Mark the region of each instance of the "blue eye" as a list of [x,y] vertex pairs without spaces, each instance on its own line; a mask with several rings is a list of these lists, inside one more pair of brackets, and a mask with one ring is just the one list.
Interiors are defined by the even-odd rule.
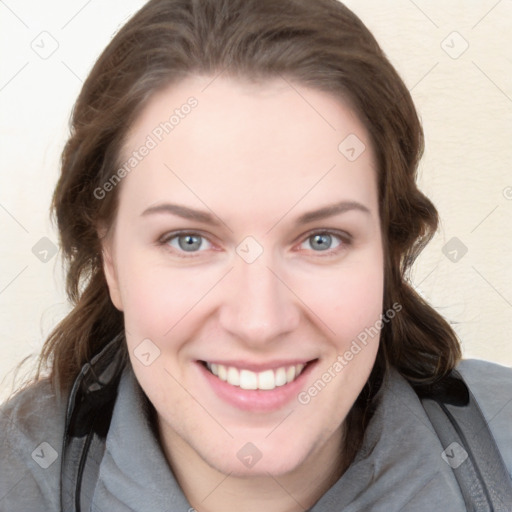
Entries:
[[[203,236],[197,233],[189,232],[184,232],[182,233],[170,234],[161,239],[160,243],[170,246],[180,252],[187,252],[189,253],[202,252],[198,250],[203,246],[207,239]],[[177,241],[177,245],[173,243]]]
[[[311,234],[301,244],[308,243],[314,252],[334,252],[344,243],[348,245],[349,241],[347,235],[344,240],[342,236],[332,232],[328,231],[318,231],[318,232]],[[336,244],[334,248],[332,247],[334,239],[338,239],[337,246]]]

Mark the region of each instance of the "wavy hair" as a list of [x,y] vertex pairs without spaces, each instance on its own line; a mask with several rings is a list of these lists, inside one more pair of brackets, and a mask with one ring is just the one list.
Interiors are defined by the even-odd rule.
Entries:
[[[99,224],[111,226],[116,214],[118,190],[114,190],[100,200],[93,192],[108,181],[121,164],[120,155],[128,130],[149,100],[156,92],[193,74],[225,75],[255,80],[283,77],[297,83],[336,95],[354,109],[369,132],[377,160],[380,218],[385,251],[384,288],[384,312],[397,303],[403,307],[392,321],[383,325],[376,363],[365,390],[376,389],[375,380],[391,365],[411,383],[431,383],[448,373],[461,357],[459,342],[448,322],[418,295],[410,283],[408,272],[418,255],[438,229],[438,214],[432,203],[416,186],[417,168],[424,144],[422,127],[408,89],[369,31],[357,16],[336,0],[151,0],[122,27],[99,57],[85,82],[74,107],[70,123],[70,135],[61,156],[61,173],[53,196],[52,214],[57,224],[67,272],[66,290],[73,309],[50,334],[40,355],[38,373],[43,364],[51,366],[51,381],[62,389],[69,389],[80,368],[109,341],[124,330],[123,314],[112,304],[103,270],[101,244],[97,229]],[[364,389],[347,420],[351,430],[368,422]],[[345,441],[354,450],[358,447],[354,437]]]

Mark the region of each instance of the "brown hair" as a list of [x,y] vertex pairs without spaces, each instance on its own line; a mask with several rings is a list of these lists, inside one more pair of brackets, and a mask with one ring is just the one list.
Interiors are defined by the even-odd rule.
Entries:
[[[63,389],[69,389],[81,366],[123,329],[123,315],[112,305],[102,267],[101,242],[96,231],[101,222],[110,227],[115,217],[118,189],[100,199],[93,192],[108,181],[120,165],[120,153],[127,131],[152,95],[158,90],[191,74],[225,74],[257,80],[281,76],[301,84],[334,94],[348,102],[361,118],[370,134],[377,159],[380,213],[385,252],[384,311],[397,302],[403,307],[393,320],[383,325],[376,368],[394,367],[411,382],[431,382],[451,371],[461,355],[458,340],[448,323],[418,295],[409,283],[407,273],[418,255],[437,230],[438,216],[433,204],[418,189],[416,183],[417,165],[423,151],[423,131],[409,91],[364,24],[348,9],[336,0],[151,0],[119,31],[99,58],[84,84],[73,111],[70,136],[62,155],[62,171],[54,195],[52,208],[57,221],[63,253],[67,263],[67,292],[74,308],[50,335],[40,356],[40,364],[52,362],[51,379]],[[351,415],[349,425],[358,424]]]

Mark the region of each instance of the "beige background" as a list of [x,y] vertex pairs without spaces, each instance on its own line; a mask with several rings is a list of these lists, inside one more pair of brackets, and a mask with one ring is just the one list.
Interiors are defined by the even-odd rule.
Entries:
[[[512,0],[449,0],[409,1],[353,0],[345,2],[370,28],[412,92],[425,128],[427,149],[420,170],[421,187],[435,203],[442,218],[442,228],[415,265],[413,280],[417,289],[450,321],[461,338],[465,357],[476,357],[512,366],[512,272],[511,267],[512,235]],[[68,117],[81,85],[93,63],[119,26],[145,2],[141,1],[49,0],[45,2],[4,0],[0,4],[2,59],[0,63],[1,152],[3,165],[0,174],[0,223],[3,241],[0,247],[0,399],[11,390],[15,365],[24,357],[37,354],[46,336],[67,310],[60,259],[48,253],[49,262],[40,261],[31,250],[38,242],[36,253],[48,248],[39,240],[45,236],[54,242],[58,239],[47,215],[52,191],[57,178],[59,154],[66,138]],[[29,363],[20,377],[30,369]]]

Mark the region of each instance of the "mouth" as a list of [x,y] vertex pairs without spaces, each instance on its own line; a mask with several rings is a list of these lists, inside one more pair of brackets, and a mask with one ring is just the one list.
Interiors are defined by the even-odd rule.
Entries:
[[232,386],[247,390],[272,390],[278,387],[284,386],[296,380],[302,373],[308,365],[316,360],[290,365],[283,365],[276,368],[263,370],[258,372],[243,368],[204,361],[200,361],[207,370],[221,380]]
[[310,361],[277,363],[271,368],[267,368],[256,371],[256,366],[252,365],[253,369],[244,368],[242,364],[223,364],[219,362],[201,361],[196,362],[205,383],[222,401],[240,410],[252,412],[271,412],[277,410],[296,399],[301,390],[306,386],[307,379],[320,359],[315,359]]

